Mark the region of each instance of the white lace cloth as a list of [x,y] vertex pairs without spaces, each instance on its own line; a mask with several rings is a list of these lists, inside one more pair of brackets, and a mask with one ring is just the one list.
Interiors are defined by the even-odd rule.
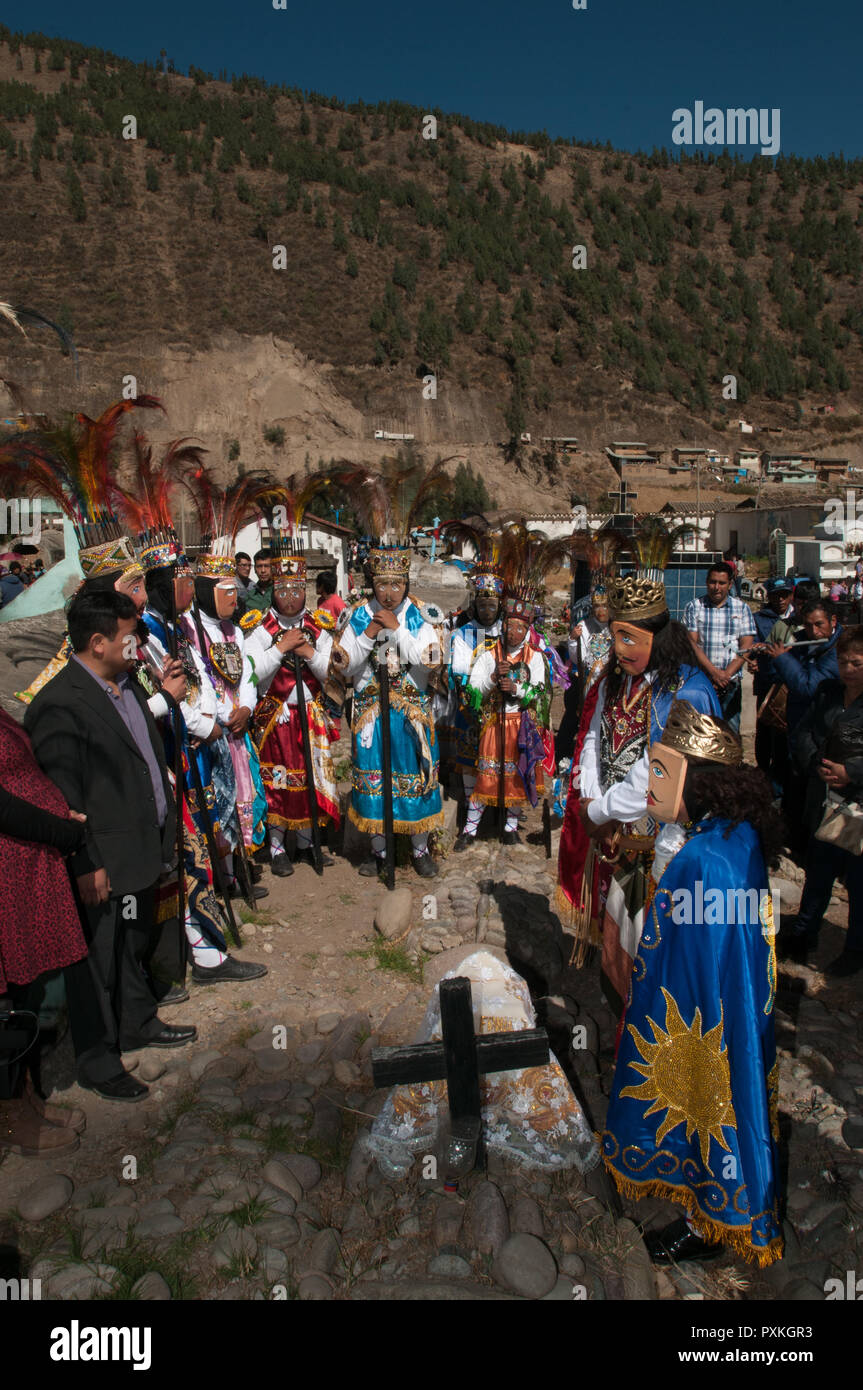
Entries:
[[[585,1173],[599,1161],[599,1147],[560,1065],[553,1059],[543,1066],[490,1074],[479,1078],[484,1145],[527,1167],[554,1171],[574,1167]],[[388,1176],[404,1175],[417,1155],[434,1153],[440,1125],[448,1116],[445,1081],[398,1086],[390,1092],[370,1131],[369,1147]],[[471,980],[475,1031],[483,1033],[534,1029],[536,1023],[527,985],[515,971],[487,952],[479,950],[443,978],[466,976]],[[439,1041],[442,1037],[439,990],[436,985],[415,1042]]]

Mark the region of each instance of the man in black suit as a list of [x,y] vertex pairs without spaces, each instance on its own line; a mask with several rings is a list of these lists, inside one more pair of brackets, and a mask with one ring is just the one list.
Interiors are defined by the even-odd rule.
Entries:
[[137,614],[131,598],[109,590],[79,594],[68,610],[68,631],[73,654],[67,665],[33,698],[24,719],[38,763],[64,794],[71,808],[87,815],[85,847],[69,861],[85,921],[90,955],[78,971],[67,972],[67,993],[79,1084],[110,1100],[141,1100],[147,1087],[123,1070],[120,1053],[146,1046],[179,1047],[197,1036],[195,1027],[170,1027],[157,1018],[156,1003],[140,965],[154,931],[155,887],[160,874],[175,858],[176,811],[168,780],[162,742],[140,686],[129,677],[137,652]]

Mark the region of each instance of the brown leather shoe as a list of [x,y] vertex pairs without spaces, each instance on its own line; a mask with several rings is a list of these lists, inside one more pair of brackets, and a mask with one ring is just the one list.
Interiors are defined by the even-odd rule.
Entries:
[[26,1098],[0,1101],[0,1150],[6,1150],[24,1157],[43,1157],[70,1151],[78,1147],[79,1141],[78,1134],[68,1126],[57,1126],[45,1123],[33,1110]]
[[80,1135],[86,1127],[86,1114],[81,1108],[60,1106],[44,1100],[37,1092],[28,1073],[24,1089],[24,1097],[38,1116],[48,1124],[62,1128],[70,1128]]

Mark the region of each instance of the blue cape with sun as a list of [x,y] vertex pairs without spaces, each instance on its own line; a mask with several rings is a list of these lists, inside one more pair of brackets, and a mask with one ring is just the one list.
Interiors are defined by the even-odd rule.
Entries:
[[768,880],[756,831],[745,822],[732,828],[726,819],[710,818],[700,822],[661,876],[634,964],[631,996],[625,1018],[602,1146],[604,1160],[622,1193],[632,1197],[655,1195],[682,1204],[705,1240],[723,1243],[752,1262],[765,1266],[782,1255],[782,1240],[776,1195],[777,1071],[773,1013],[776,977],[774,923]]

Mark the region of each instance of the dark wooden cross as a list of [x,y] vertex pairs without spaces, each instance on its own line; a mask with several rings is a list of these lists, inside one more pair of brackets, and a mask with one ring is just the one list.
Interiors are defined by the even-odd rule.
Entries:
[[617,511],[621,514],[626,514],[631,510],[627,504],[637,498],[638,494],[636,490],[630,491],[627,483],[621,474],[620,482],[617,489],[609,490],[608,495],[617,500]]
[[443,1041],[374,1049],[372,1056],[373,1082],[379,1088],[403,1084],[418,1084],[446,1079],[451,1120],[480,1119],[480,1075],[542,1065],[549,1061],[549,1044],[545,1029],[538,1029],[475,1035],[470,980],[464,976],[441,981],[440,990]]

